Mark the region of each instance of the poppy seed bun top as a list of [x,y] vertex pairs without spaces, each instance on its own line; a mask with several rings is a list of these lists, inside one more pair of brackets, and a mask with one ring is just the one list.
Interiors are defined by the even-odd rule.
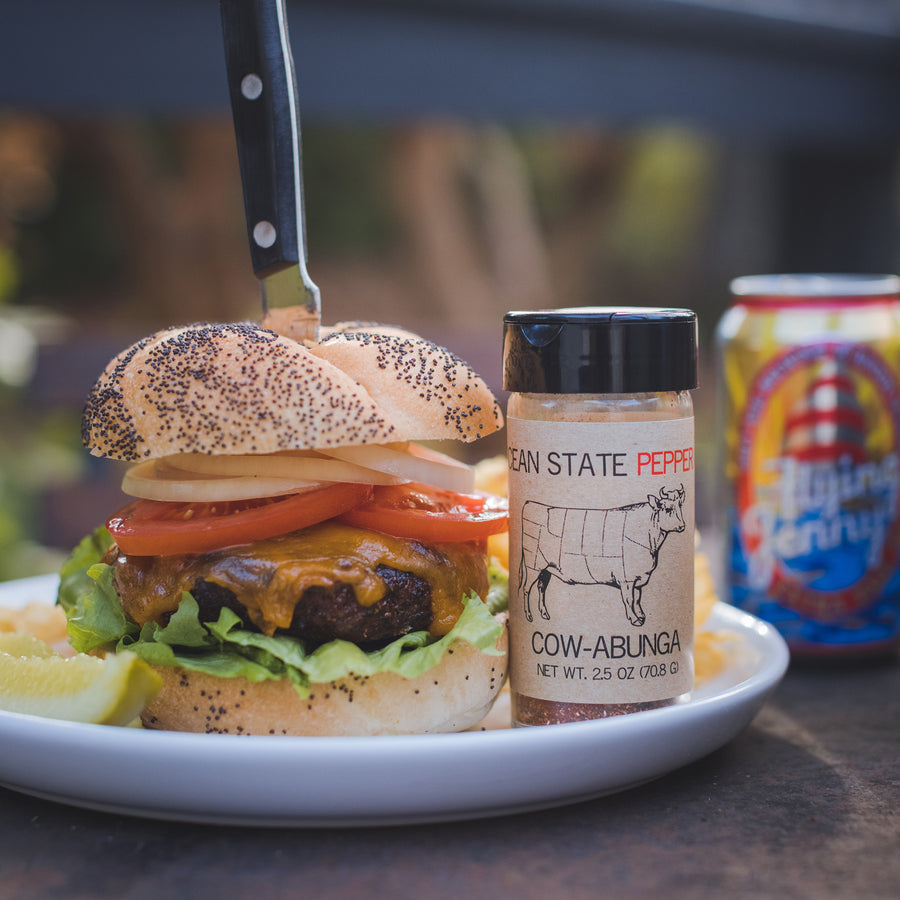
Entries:
[[355,320],[336,323],[332,326],[320,326],[318,333],[318,341],[322,342],[327,338],[337,334],[344,334],[360,332],[376,335],[391,335],[416,340],[423,340],[420,336],[401,327],[368,321]]
[[131,461],[183,452],[211,454],[260,453],[395,440],[394,429],[366,391],[351,378],[315,356],[297,342],[251,324],[205,324],[165,330],[143,339],[112,360],[89,393],[82,424],[84,444],[96,455]]
[[[456,422],[471,419],[468,381],[480,381],[461,360],[444,370],[447,377],[459,370],[460,396],[456,420],[448,409],[449,386],[441,390],[442,403],[433,404],[422,390],[406,390],[400,399],[395,377],[389,405],[375,400],[354,372],[345,372],[314,344],[307,346],[251,323],[201,324],[160,331],[141,340],[112,359],[88,395],[82,423],[83,443],[93,454],[128,461],[156,458],[184,451],[211,454],[268,453],[290,449],[311,449],[415,439],[452,438],[471,440],[496,429],[498,424],[465,438]],[[412,350],[407,346],[397,361],[380,354],[370,363],[399,371]],[[456,358],[428,342],[418,341],[429,349],[423,359]],[[436,405],[447,422],[439,435],[430,423]],[[496,406],[489,389],[479,403]],[[372,380],[380,386],[386,374],[373,373]],[[422,420],[428,427],[415,427]]]
[[311,352],[348,374],[365,388],[395,427],[398,440],[428,440],[453,439],[471,442],[502,428],[503,421],[499,406],[485,382],[463,361],[446,349],[402,330],[377,326],[363,328],[332,333],[317,343],[308,345]]

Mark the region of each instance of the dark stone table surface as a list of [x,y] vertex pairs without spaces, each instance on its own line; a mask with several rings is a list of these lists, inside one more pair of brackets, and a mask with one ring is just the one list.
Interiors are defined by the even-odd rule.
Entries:
[[80,810],[0,789],[0,899],[59,898],[291,898],[295,897],[476,898],[563,900],[570,898],[849,898],[875,900],[900,897],[900,661],[895,657],[865,664],[815,667],[795,662],[753,723],[729,744],[700,761],[642,787],[602,799],[542,812],[452,824],[324,830],[221,827],[152,821]]

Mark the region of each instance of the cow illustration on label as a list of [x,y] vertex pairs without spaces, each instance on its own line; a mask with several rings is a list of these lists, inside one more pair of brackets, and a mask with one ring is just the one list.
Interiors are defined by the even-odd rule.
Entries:
[[524,610],[527,621],[532,622],[531,593],[536,585],[538,590],[538,612],[543,619],[551,620],[546,601],[546,589],[553,577],[569,585],[607,585],[619,589],[629,623],[642,627],[646,618],[641,603],[641,593],[657,566],[659,551],[669,533],[685,531],[683,508],[685,491],[682,485],[673,491],[662,487],[658,495],[649,494],[646,501],[611,509],[592,509],[557,507],[527,500],[522,509],[522,553],[518,573],[520,586],[524,595]]

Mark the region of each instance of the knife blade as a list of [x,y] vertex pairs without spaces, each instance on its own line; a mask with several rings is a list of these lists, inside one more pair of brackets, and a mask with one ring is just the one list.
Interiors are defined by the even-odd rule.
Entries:
[[307,272],[305,220],[300,129],[296,83],[284,0],[220,0],[227,77],[237,146],[252,267],[262,286],[264,325],[296,339],[315,338],[321,315],[320,291]]

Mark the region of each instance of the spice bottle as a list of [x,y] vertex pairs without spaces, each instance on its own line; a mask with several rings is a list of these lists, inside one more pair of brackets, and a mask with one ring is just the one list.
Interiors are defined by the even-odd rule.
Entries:
[[694,430],[691,390],[698,386],[697,320],[693,311],[677,309],[602,307],[507,313],[504,319],[503,385],[510,393],[507,414],[510,521],[510,607],[512,724],[539,725],[599,718],[671,704],[688,695],[693,681]]

